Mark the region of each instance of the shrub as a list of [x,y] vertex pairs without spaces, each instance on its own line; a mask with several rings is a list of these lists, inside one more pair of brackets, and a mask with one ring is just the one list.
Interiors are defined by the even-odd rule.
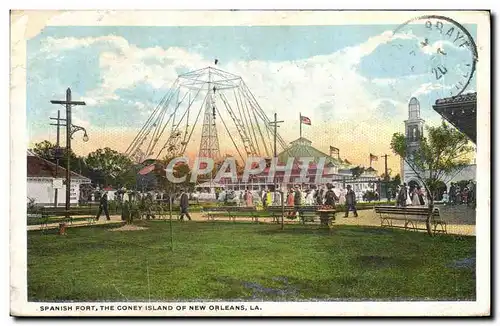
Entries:
[[364,193],[363,198],[364,200],[370,202],[372,201],[379,200],[378,195],[375,191],[369,190]]

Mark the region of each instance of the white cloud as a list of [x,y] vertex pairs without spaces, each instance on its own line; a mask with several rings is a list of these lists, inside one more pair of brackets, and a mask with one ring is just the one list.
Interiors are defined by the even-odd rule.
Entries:
[[424,83],[419,86],[419,88],[412,93],[412,97],[417,97],[421,95],[427,94],[435,90],[445,90],[453,88],[453,86],[444,86],[443,84],[435,83]]
[[[356,142],[366,141],[366,146],[386,144],[395,124],[399,125],[407,112],[406,99],[402,94],[393,93],[394,99],[380,94],[380,90],[388,87],[397,88],[402,82],[406,85],[418,83],[418,75],[400,79],[367,79],[358,72],[358,65],[364,57],[370,55],[381,45],[386,44],[395,39],[410,39],[415,37],[409,34],[395,34],[387,32],[373,37],[358,45],[345,48],[328,55],[320,55],[301,60],[276,62],[270,62],[253,60],[243,61],[220,62],[217,68],[241,76],[267,115],[277,112],[280,119],[286,120],[279,132],[289,141],[298,136],[298,112],[311,118],[317,138],[316,142],[334,143],[338,140],[347,144],[352,134],[357,132]],[[103,46],[99,55],[102,84],[95,89],[85,94],[84,99],[88,105],[104,105],[107,101],[119,99],[115,92],[120,89],[132,89],[139,83],[146,83],[157,89],[170,86],[178,76],[178,69],[196,70],[213,64],[212,59],[207,60],[198,54],[179,48],[140,48],[117,36],[104,36],[95,38],[67,38],[61,39],[47,38],[42,49],[51,53],[95,45]],[[152,98],[139,98],[128,103],[138,109],[145,122],[147,114],[154,107],[148,102]],[[401,114],[380,117],[380,106],[384,101],[401,110]],[[439,86],[433,84],[423,84],[413,94],[424,94]]]

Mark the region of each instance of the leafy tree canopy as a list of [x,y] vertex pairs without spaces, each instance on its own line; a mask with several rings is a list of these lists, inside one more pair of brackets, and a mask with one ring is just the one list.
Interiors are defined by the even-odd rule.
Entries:
[[[459,131],[443,122],[440,126],[426,126],[427,137],[421,137],[417,146],[409,146],[404,134],[400,133],[395,133],[392,138],[391,143],[391,147],[394,153],[402,157],[424,186],[429,195],[430,203],[429,207],[433,208],[434,200],[440,185],[451,175],[463,169],[466,165],[470,163],[470,159],[473,149],[467,137]],[[430,227],[430,214],[427,220],[427,229],[429,234],[432,234]]]
[[87,167],[94,172],[99,173],[99,180],[104,186],[108,185],[129,187],[135,184],[135,170],[132,161],[125,155],[106,146],[105,148],[97,150],[88,154],[85,160]]

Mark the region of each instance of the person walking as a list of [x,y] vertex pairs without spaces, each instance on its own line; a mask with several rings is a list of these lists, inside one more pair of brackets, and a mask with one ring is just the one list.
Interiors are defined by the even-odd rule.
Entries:
[[442,200],[445,206],[448,204],[449,204],[449,196],[446,190],[444,190],[442,198]]
[[412,202],[410,197],[410,193],[409,186],[405,183],[404,182],[404,187],[406,190],[406,206],[408,206],[412,205]]
[[450,204],[454,204],[455,200],[455,184],[452,182],[450,185],[450,186],[448,194],[449,198],[449,202]]
[[415,187],[412,192],[412,196],[411,200],[412,202],[412,206],[418,206],[420,205],[419,196],[419,192],[417,187]]
[[315,193],[316,199],[316,204],[320,206],[323,205],[324,193],[324,191],[323,186],[320,186],[320,188],[316,190],[316,195]]
[[104,211],[105,214],[108,221],[110,220],[110,218],[108,210],[108,201],[107,194],[106,192],[101,196],[100,203],[98,213],[95,219],[97,221],[98,221],[102,212]]
[[345,205],[346,199],[346,190],[342,188],[340,189],[339,200],[339,205]]
[[266,208],[272,205],[272,195],[269,188],[268,188],[265,193],[264,207]]
[[189,202],[189,197],[187,193],[183,190],[181,190],[180,201],[180,211],[181,209],[180,216],[180,220],[182,221],[184,220],[184,216],[185,214],[190,221],[191,219],[191,218],[188,212]]
[[398,206],[403,207],[407,206],[406,205],[407,197],[407,193],[406,188],[402,185],[400,185],[397,197],[397,202]]
[[294,191],[293,189],[289,189],[287,196],[287,199],[286,206],[294,206]]
[[298,217],[299,217],[300,208],[302,204],[302,193],[299,185],[296,185],[296,188],[294,194],[294,200],[295,216]]
[[325,196],[324,205],[328,206],[332,208],[335,208],[335,203],[340,200],[339,199],[334,190],[334,187],[331,185],[333,184],[327,184],[327,189],[328,189],[325,194]]
[[276,189],[275,188],[273,195],[274,193],[273,200],[273,205],[276,206],[281,206],[281,194],[280,190]]
[[354,191],[352,189],[351,185],[347,185],[346,202],[346,207],[345,216],[343,217],[347,218],[350,210],[352,210],[354,214],[354,217],[358,217],[356,206],[356,195]]
[[425,205],[424,194],[424,193],[421,187],[419,185],[417,188],[417,195],[418,201],[420,206],[424,206]]
[[253,205],[253,195],[249,188],[247,188],[245,195],[245,202],[247,207],[252,207]]
[[308,206],[313,206],[314,204],[314,193],[312,189],[308,189],[306,192],[305,205]]

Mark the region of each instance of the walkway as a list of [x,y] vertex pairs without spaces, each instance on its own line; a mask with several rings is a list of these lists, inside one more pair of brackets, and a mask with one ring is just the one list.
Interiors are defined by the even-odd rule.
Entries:
[[[88,219],[73,221],[72,223],[68,223],[67,226],[68,228],[94,225],[115,224],[119,223],[123,223],[123,222],[120,215],[111,215],[110,217],[111,221],[107,221],[106,218],[101,216],[100,220],[91,224],[90,224]],[[28,225],[27,228],[28,231],[39,230],[45,228],[51,229],[54,228],[58,228],[60,222],[57,222],[53,223],[47,223],[49,224],[43,226],[39,225]]]
[[[475,210],[462,206],[455,207],[445,207],[440,209],[444,220],[448,222],[447,229],[449,234],[466,235],[475,235]],[[343,218],[343,213],[337,213],[335,224],[340,225],[376,226],[380,226],[380,218],[375,214],[373,210],[363,210],[359,212],[359,217],[355,218],[351,216],[347,218]],[[80,227],[84,226],[123,223],[120,215],[110,215],[111,220],[107,221],[103,216],[97,223],[89,224],[88,220],[80,220],[68,225],[68,227]],[[193,220],[207,222],[207,218],[198,212],[189,213]],[[41,229],[41,225],[29,225],[28,231]],[[272,218],[259,218],[259,222],[272,223]],[[58,228],[60,223],[49,223],[47,228]],[[251,221],[250,217],[246,218],[238,218],[238,221]],[[178,216],[177,212],[172,215],[173,220],[177,220]],[[292,221],[285,219],[285,223],[297,223],[296,221]],[[229,218],[224,219],[229,222]],[[168,214],[165,218],[169,219]],[[219,220],[224,220],[220,217]]]

